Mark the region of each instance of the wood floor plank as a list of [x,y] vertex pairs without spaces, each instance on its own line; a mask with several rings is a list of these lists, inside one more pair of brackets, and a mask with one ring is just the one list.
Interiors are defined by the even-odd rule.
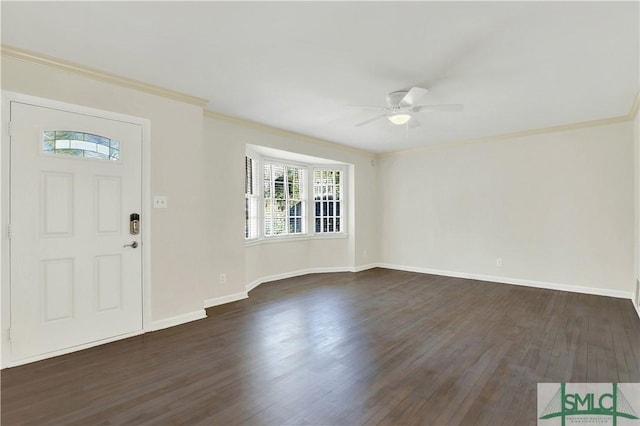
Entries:
[[353,425],[357,424],[464,425],[536,424],[536,383],[601,381],[640,382],[640,322],[630,302],[626,300],[383,269],[374,269],[357,273],[315,274],[267,283],[251,291],[249,299],[208,309],[206,319],[20,367],[1,371],[2,424],[137,425],[274,425]]

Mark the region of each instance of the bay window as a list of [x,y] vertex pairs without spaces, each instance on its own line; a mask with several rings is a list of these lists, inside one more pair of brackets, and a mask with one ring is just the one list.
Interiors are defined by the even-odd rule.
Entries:
[[[247,241],[269,239],[339,235],[343,235],[345,230],[344,213],[344,195],[345,167],[341,165],[315,164],[292,162],[289,158],[296,156],[285,152],[287,160],[263,156],[248,149],[245,159],[245,237]],[[304,161],[312,158],[305,156]],[[316,159],[323,162],[329,160]]]

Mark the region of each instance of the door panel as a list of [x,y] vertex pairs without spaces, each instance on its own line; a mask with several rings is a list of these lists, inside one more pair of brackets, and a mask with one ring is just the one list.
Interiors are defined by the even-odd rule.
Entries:
[[68,258],[66,259],[54,259],[44,260],[40,262],[41,306],[42,311],[41,314],[44,323],[73,318],[74,280],[74,264],[73,259]]
[[97,301],[97,311],[101,312],[113,309],[121,309],[122,305],[121,299],[122,295],[122,260],[121,255],[105,255],[95,257],[95,277]]
[[42,199],[40,205],[39,212],[41,220],[41,237],[71,237],[73,226],[73,174],[69,173],[41,172],[41,180],[40,191]]
[[133,241],[141,242],[141,235],[129,235],[129,214],[141,212],[141,169],[142,129],[139,125],[16,102],[11,102],[11,175],[10,219],[12,226],[12,238],[10,242],[11,274],[11,324],[12,330],[11,357],[15,361],[142,330],[142,258],[140,248],[123,247]]
[[94,207],[97,214],[96,226],[97,224],[97,234],[119,234],[121,231],[121,177],[95,176],[95,192],[97,205]]

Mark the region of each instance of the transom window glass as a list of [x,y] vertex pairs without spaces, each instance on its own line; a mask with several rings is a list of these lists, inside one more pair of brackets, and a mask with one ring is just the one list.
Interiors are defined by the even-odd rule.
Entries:
[[304,189],[305,183],[305,169],[298,167],[281,164],[270,163],[266,162],[263,169],[264,207],[264,236],[270,236],[296,234],[305,233],[305,193]]
[[313,188],[315,207],[315,213],[314,217],[316,233],[332,233],[341,232],[341,214],[342,192],[341,171],[337,170],[314,170]]
[[101,136],[88,133],[73,131],[43,131],[42,152],[48,154],[76,157],[94,158],[104,160],[111,160],[116,161],[120,159],[120,146],[119,142],[106,137]]
[[253,158],[246,156],[245,159],[245,239],[254,239],[258,237],[258,207],[259,203],[258,194],[258,177],[256,171],[257,169],[256,162]]

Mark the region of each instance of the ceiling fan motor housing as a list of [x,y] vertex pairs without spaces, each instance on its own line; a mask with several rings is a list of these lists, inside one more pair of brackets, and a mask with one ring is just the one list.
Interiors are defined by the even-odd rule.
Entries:
[[402,99],[407,95],[408,91],[404,90],[402,91],[396,91],[389,93],[386,97],[387,102],[390,107],[399,107],[399,104]]

